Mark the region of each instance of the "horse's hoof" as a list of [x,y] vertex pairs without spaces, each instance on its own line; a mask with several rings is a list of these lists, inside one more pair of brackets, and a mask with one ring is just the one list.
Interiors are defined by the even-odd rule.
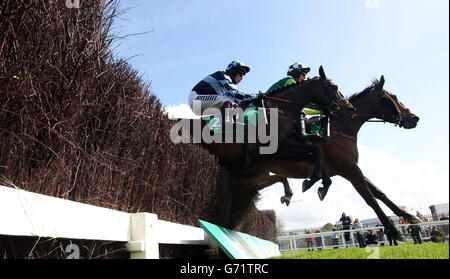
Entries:
[[287,205],[285,206],[289,206],[290,202],[290,198],[289,198],[285,196],[283,196],[282,198],[281,196],[281,201],[282,205],[284,203]]
[[324,188],[322,187],[321,186],[318,190],[318,194],[320,201],[323,201],[326,195],[326,191],[324,194],[323,190],[324,192]]
[[306,179],[305,179],[302,184],[302,192],[303,192],[307,191],[310,187],[309,183],[310,181]]
[[407,241],[403,234],[398,233],[397,235],[392,236],[393,239],[398,241],[405,242]]
[[406,239],[403,234],[402,234],[394,227],[392,228],[387,228],[384,230],[385,234],[389,235],[393,240],[402,241],[402,242],[406,242]]

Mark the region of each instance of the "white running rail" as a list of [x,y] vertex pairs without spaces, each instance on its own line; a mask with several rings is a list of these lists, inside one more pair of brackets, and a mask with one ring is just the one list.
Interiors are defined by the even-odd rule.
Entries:
[[30,192],[15,188],[0,186],[0,235],[17,236],[28,236],[54,238],[98,240],[125,242],[131,258],[159,259],[159,244],[180,244],[213,245],[208,236],[201,228],[159,220],[157,214],[147,213],[140,213],[132,214],[49,196]]

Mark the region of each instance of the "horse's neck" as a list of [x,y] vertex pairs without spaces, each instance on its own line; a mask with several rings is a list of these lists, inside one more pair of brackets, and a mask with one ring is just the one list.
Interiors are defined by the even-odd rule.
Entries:
[[311,84],[295,84],[295,85],[288,87],[283,90],[278,93],[280,94],[273,94],[272,97],[276,97],[288,99],[297,102],[295,103],[306,105],[312,102],[317,96],[317,95],[314,91]]
[[363,99],[359,99],[352,103],[352,104],[356,110],[356,114],[360,116],[347,120],[336,118],[333,119],[336,123],[335,127],[337,131],[341,132],[349,136],[357,138],[356,137],[362,126],[370,119],[375,116],[371,113],[371,102],[368,102]]

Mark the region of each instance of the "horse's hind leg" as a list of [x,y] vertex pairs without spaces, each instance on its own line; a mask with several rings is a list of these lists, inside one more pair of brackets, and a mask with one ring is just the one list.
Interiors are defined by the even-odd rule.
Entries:
[[289,206],[292,195],[293,197],[293,192],[286,177],[275,175],[270,176],[268,173],[266,177],[265,175],[264,178],[260,179],[257,189],[260,190],[279,182],[283,184],[285,195],[280,199],[282,204],[285,203],[287,207],[288,206]]
[[282,182],[283,183],[285,195],[282,198],[281,196],[281,201],[282,205],[284,203],[287,205],[285,206],[289,206],[293,192],[290,186],[286,177],[281,177],[280,175],[280,182]]
[[416,217],[406,212],[400,208],[394,203],[378,188],[367,178],[365,176],[365,180],[370,190],[376,198],[383,202],[389,208],[398,216],[402,216],[403,217],[407,220],[411,221],[414,223],[419,221]]
[[271,183],[270,185],[280,182],[283,184],[285,195],[280,198],[281,203],[283,204],[283,203],[287,205],[285,206],[289,206],[291,199],[292,195],[293,197],[293,192],[288,182],[287,178],[282,176],[277,175],[274,175],[270,176]]

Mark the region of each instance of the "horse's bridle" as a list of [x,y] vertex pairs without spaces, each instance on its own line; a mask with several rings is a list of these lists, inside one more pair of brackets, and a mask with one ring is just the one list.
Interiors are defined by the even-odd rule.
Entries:
[[[331,101],[327,108],[332,116],[334,114],[338,111],[343,107],[347,106],[349,105],[349,101],[343,97],[341,93],[336,89],[341,97],[339,99]],[[329,80],[322,80],[321,78],[321,84],[328,96],[330,100],[332,99],[331,96],[331,94],[328,88],[325,83]]]
[[[401,110],[398,104],[390,94],[384,90],[382,91],[381,98],[383,98],[388,99],[394,107],[395,112],[397,116],[394,123],[392,124],[399,125],[403,119],[403,117],[401,111]],[[383,119],[379,120],[369,120],[366,122],[382,122],[384,123],[389,121],[384,120],[384,114],[382,115]],[[354,117],[369,117],[369,115],[365,114],[355,114]]]
[[394,106],[396,114],[397,114],[397,122],[395,124],[399,125],[402,120],[402,116],[401,109],[400,109],[398,104],[391,95],[387,93],[387,92],[383,90],[383,94],[382,98],[386,98],[390,100]]

